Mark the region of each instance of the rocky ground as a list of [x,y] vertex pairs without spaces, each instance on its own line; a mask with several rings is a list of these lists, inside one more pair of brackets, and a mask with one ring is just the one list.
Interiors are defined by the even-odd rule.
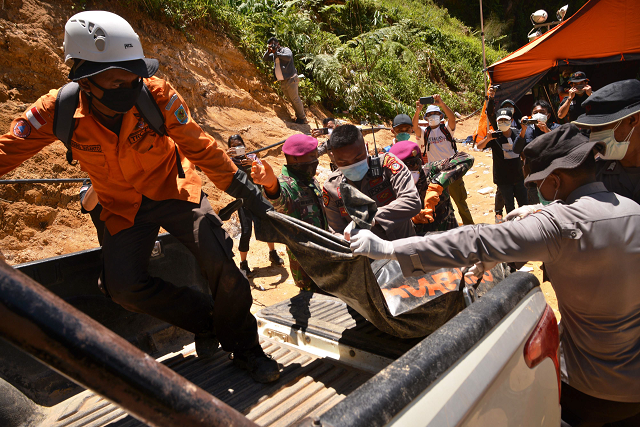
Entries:
[[[125,17],[140,35],[147,56],[158,58],[161,64],[158,76],[169,80],[184,97],[198,123],[219,141],[225,141],[231,134],[240,133],[250,149],[267,146],[297,132],[308,132],[312,126],[292,124],[293,110],[225,36],[208,30],[194,30],[189,40],[180,32],[149,19],[132,9],[119,9],[115,4],[109,9]],[[13,118],[17,117],[41,95],[66,83],[68,68],[63,61],[62,44],[65,22],[75,11],[76,4],[70,1],[4,0],[0,15],[0,130],[7,132]],[[95,231],[88,216],[81,214],[78,197],[79,184],[14,184],[0,186],[0,248],[12,265],[99,246]],[[294,295],[298,292],[291,277],[284,246],[276,243],[277,250],[286,261],[284,267],[270,267],[266,243],[252,241],[248,261],[256,274],[251,278],[254,300],[254,311]],[[85,176],[79,167],[66,164],[62,142],[52,144],[14,170],[4,175],[3,179],[30,178],[65,178]],[[494,223],[493,194],[479,194],[478,190],[492,185],[490,153],[473,152],[477,162],[465,179],[469,195],[468,204],[477,223]],[[219,210],[232,200],[201,174],[213,208]],[[277,173],[285,161],[280,149],[272,149],[263,153]],[[477,117],[459,123],[455,136],[463,139],[475,129]],[[308,111],[309,123],[321,122],[328,113],[317,107],[310,107]],[[388,145],[392,137],[390,132],[382,130],[375,135],[379,146]],[[239,237],[238,221],[234,216],[225,226],[233,237]],[[557,314],[557,300],[547,282],[542,288]],[[322,182],[328,174],[328,159],[326,155],[321,161],[319,178]],[[539,267],[532,263],[535,274],[541,279]]]

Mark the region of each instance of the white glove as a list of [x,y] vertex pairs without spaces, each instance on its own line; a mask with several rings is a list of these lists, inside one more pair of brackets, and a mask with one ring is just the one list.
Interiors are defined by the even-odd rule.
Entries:
[[484,262],[480,261],[472,266],[465,274],[465,277],[470,277],[475,276],[478,280],[483,276],[484,272],[490,270],[498,264],[497,262]]
[[352,234],[350,247],[353,253],[357,255],[363,255],[373,259],[396,259],[392,242],[383,240],[369,230],[364,230],[360,229],[357,234]]
[[508,213],[505,218],[506,221],[520,220],[533,213],[541,209],[544,206],[541,204],[537,204],[535,205],[526,205],[515,209]]
[[350,241],[350,240],[352,233],[355,237],[355,234],[360,230],[354,230],[358,228],[357,227],[354,221],[352,221],[345,227],[344,232],[344,239],[348,241]]

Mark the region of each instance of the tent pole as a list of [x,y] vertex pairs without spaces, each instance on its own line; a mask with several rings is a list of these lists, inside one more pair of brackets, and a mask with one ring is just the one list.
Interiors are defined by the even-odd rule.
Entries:
[[[484,89],[485,97],[485,112],[486,110],[486,106],[488,99],[487,92],[488,92],[486,72],[487,68],[486,64],[485,45],[485,40],[483,20],[483,13],[482,0],[479,0],[480,8],[481,33],[482,43],[483,68],[482,72],[483,74]],[[489,121],[487,116],[487,136],[489,133]]]

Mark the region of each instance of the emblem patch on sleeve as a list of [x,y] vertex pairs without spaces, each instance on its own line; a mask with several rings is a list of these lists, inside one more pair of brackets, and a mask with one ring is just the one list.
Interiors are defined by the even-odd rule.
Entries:
[[27,121],[28,120],[22,119],[18,119],[15,125],[14,124],[13,132],[14,136],[18,137],[19,138],[26,138],[30,135],[31,129],[31,127]]
[[390,168],[393,174],[395,174],[399,172],[403,166],[399,163],[396,162],[392,164]]
[[186,124],[188,120],[188,115],[186,111],[183,106],[184,105],[180,105],[176,110],[174,114],[178,121],[182,124]]
[[37,107],[34,106],[29,110],[25,113],[28,120],[31,125],[32,126],[37,130],[42,126],[46,124],[47,122],[46,121],[39,112],[37,108]]
[[322,195],[324,205],[327,206],[329,205],[329,196],[326,190],[324,188],[323,191],[323,197]]

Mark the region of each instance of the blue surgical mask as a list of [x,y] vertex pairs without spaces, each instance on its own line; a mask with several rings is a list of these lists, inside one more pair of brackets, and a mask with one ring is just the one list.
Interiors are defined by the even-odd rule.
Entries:
[[406,141],[410,139],[410,134],[407,132],[401,132],[396,135],[396,141]]
[[366,158],[363,160],[348,166],[338,167],[345,177],[350,180],[356,182],[362,180],[368,171],[369,169],[368,162]]

